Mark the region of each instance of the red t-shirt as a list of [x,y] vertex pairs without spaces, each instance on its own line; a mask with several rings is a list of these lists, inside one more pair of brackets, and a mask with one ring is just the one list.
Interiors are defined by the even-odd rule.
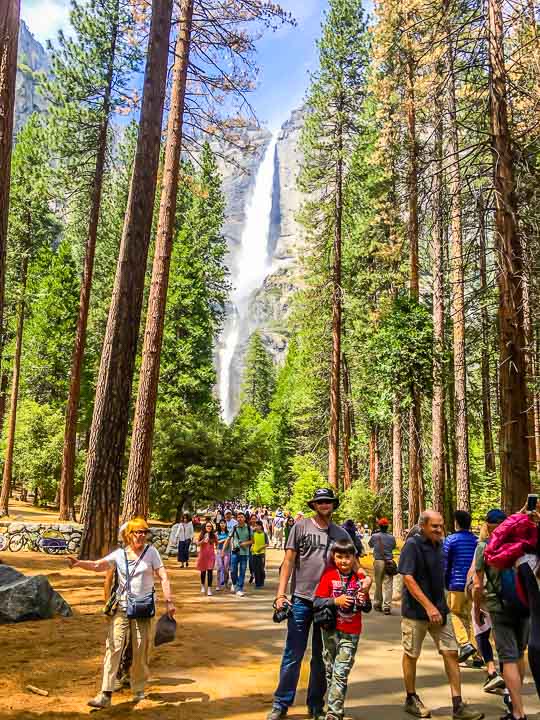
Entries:
[[[338,597],[346,592],[348,596],[355,597],[357,593],[361,588],[360,581],[367,576],[361,570],[354,574],[347,586],[347,576],[342,576],[335,566],[333,566],[324,571],[314,596],[323,598]],[[336,629],[342,632],[353,634],[361,634],[362,625],[361,612],[343,608],[336,607],[337,613]]]

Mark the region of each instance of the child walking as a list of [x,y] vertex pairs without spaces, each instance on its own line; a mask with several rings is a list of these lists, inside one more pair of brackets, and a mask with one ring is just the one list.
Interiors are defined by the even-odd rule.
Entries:
[[[218,541],[212,522],[206,522],[204,527],[201,531],[198,539],[196,543],[199,549],[199,553],[197,561],[197,568],[200,572],[201,580],[201,594],[205,594],[212,596],[213,571],[216,559],[215,551]],[[207,588],[204,586],[207,581]]]
[[269,540],[264,528],[263,522],[257,519],[253,533],[253,544],[251,547],[253,569],[256,588],[263,588],[265,581],[265,555]]
[[328,689],[327,699],[328,707],[326,720],[343,720],[348,677],[353,666],[362,627],[361,607],[368,599],[368,593],[363,588],[366,575],[361,569],[354,571],[356,549],[351,540],[338,540],[331,549],[332,563],[323,574],[316,591],[314,607],[316,611],[328,606],[335,611],[336,623],[332,629],[323,628],[324,660],[326,670]]

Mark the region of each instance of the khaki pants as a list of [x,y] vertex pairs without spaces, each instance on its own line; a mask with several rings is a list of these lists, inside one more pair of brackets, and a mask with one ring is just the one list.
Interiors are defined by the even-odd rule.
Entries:
[[102,691],[113,691],[116,678],[125,643],[131,632],[133,659],[130,671],[131,688],[134,693],[143,691],[148,672],[148,662],[150,646],[152,620],[150,618],[133,620],[128,620],[125,611],[118,609],[114,616],[109,620],[109,624],[104,662],[104,668],[102,686]]
[[449,591],[447,595],[447,603],[450,610],[452,623],[457,642],[460,647],[468,643],[472,644],[476,647],[475,637],[472,625],[472,601],[468,595],[463,591]]
[[384,560],[374,560],[375,587],[374,602],[374,607],[377,608],[390,609],[391,607],[393,590],[393,576],[387,575],[385,572],[385,564]]

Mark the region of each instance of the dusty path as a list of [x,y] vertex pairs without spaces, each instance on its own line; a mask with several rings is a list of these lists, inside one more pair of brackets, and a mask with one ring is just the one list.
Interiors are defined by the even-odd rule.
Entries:
[[[153,657],[147,699],[135,708],[130,702],[130,692],[115,693],[112,709],[92,715],[101,719],[133,717],[137,720],[263,720],[270,707],[283,645],[284,628],[271,622],[271,601],[274,592],[279,553],[271,552],[268,588],[262,591],[251,590],[243,600],[227,593],[208,598],[200,596],[197,573],[194,569],[180,570],[172,560],[167,562],[179,608],[179,635],[175,644],[158,648]],[[99,576],[68,568],[62,558],[38,554],[21,553],[17,555],[6,553],[2,558],[22,571],[48,574],[52,583],[73,606],[75,617],[0,627],[2,670],[0,674],[0,720],[79,720],[90,717],[85,703],[99,687],[106,622],[101,614],[101,580]],[[399,643],[399,616],[387,618],[375,613],[367,617],[356,665],[351,676],[347,716],[356,720],[398,720],[407,717],[402,711],[401,653]],[[435,709],[434,717],[450,717],[449,698],[440,660],[431,646],[431,641],[426,641],[426,650],[419,665],[419,687],[425,703]],[[465,698],[479,705],[489,718],[499,718],[501,705],[499,698],[482,693],[483,672],[466,668],[463,672]],[[296,705],[289,714],[291,720],[306,718],[304,689],[308,680],[305,666]],[[526,688],[529,719],[540,720],[540,705],[529,680]],[[28,683],[49,691],[49,697],[34,696],[24,689]]]

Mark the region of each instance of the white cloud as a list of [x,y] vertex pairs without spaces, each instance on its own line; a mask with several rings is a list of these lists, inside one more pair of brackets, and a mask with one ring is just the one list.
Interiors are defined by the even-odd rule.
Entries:
[[42,44],[47,40],[55,40],[57,35],[58,30],[63,29],[65,31],[69,31],[69,0],[22,0],[21,15],[32,33]]

